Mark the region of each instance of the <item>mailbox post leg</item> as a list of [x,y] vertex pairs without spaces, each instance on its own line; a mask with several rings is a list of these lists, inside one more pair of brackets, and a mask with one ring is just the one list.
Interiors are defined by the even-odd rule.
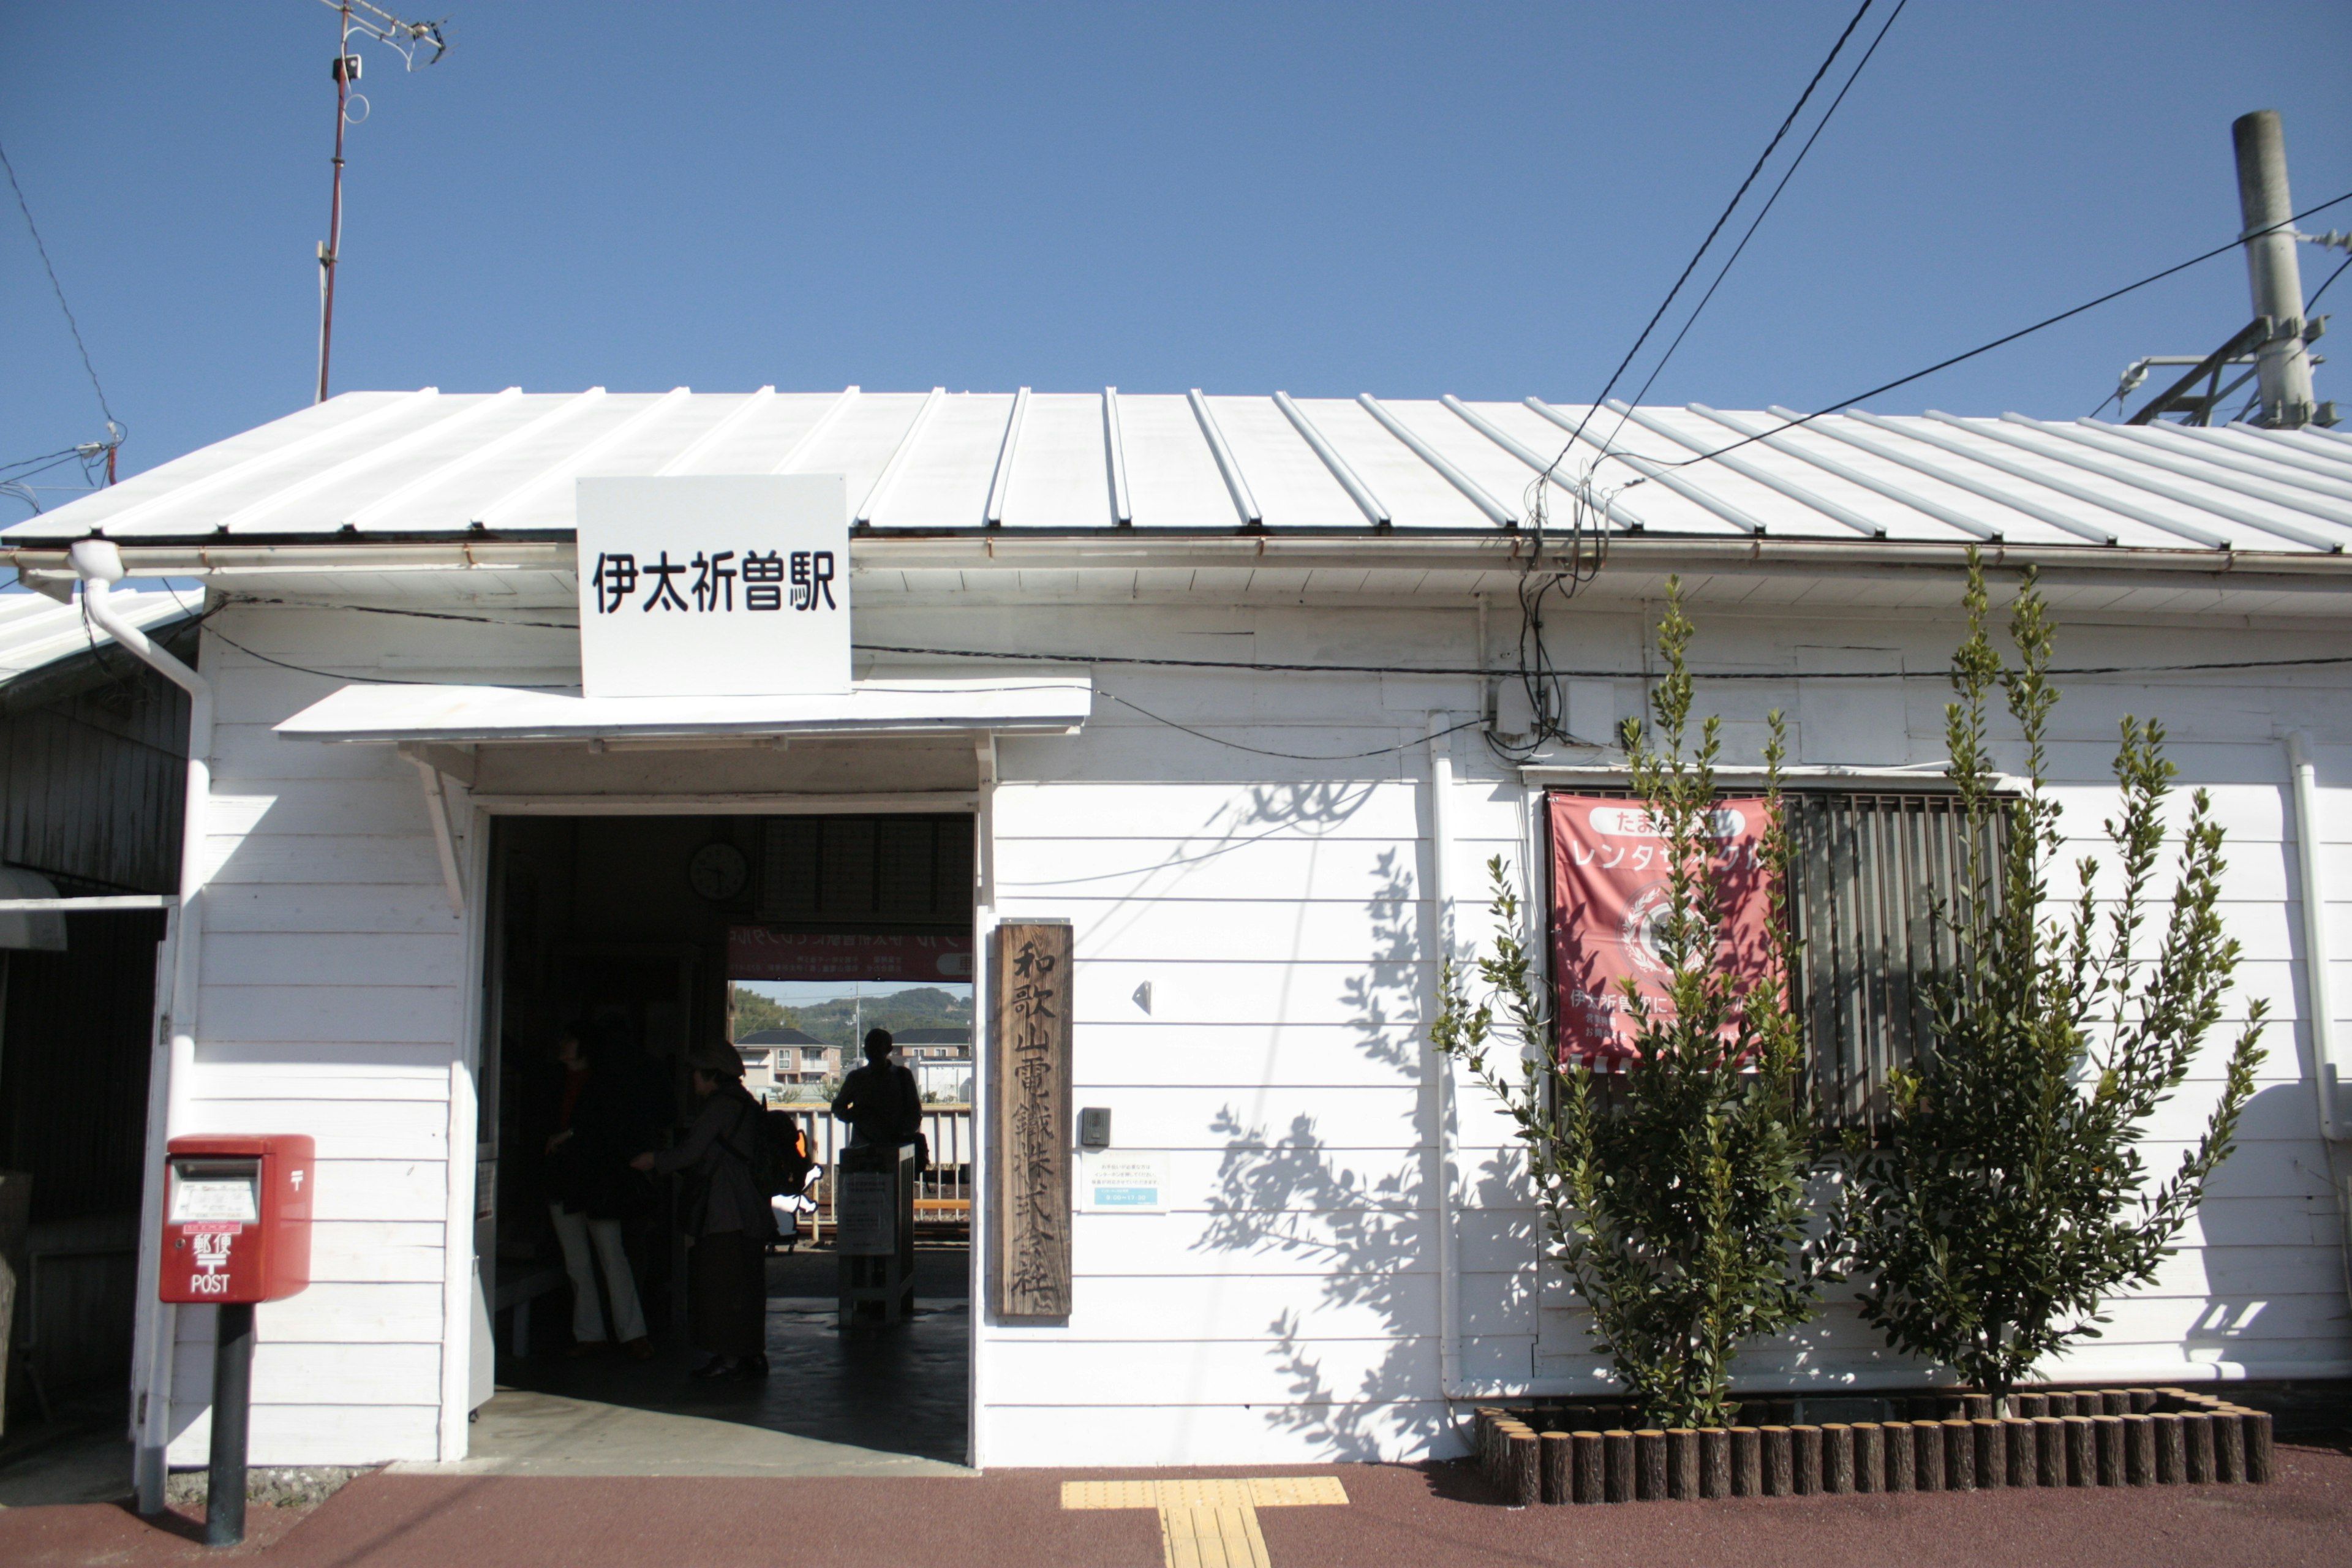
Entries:
[[255,1309],[251,1303],[227,1303],[217,1308],[205,1527],[205,1545],[215,1547],[236,1545],[244,1541],[247,1482],[248,1423]]

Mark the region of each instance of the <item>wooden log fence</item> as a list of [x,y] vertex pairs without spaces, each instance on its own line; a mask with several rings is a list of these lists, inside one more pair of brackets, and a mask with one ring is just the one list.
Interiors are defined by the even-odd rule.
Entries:
[[[2266,1484],[2274,1475],[2274,1425],[2270,1414],[2177,1388],[2034,1392],[2012,1396],[2010,1414],[1995,1417],[1990,1398],[1949,1392],[1887,1401],[1905,1419],[1662,1429],[1604,1424],[1632,1414],[1625,1401],[1475,1409],[1471,1435],[1475,1460],[1496,1494],[1512,1507],[1770,1497],[1984,1490],[2017,1488],[2140,1488],[2198,1484]],[[1743,1411],[1796,1414],[1793,1401],[1754,1400]]]

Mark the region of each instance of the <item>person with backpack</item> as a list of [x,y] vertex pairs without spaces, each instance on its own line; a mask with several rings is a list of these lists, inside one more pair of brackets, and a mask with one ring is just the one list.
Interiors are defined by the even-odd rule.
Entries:
[[851,1124],[850,1148],[874,1144],[893,1147],[917,1142],[921,1127],[921,1100],[913,1071],[889,1061],[895,1042],[889,1030],[877,1027],[867,1032],[864,1043],[866,1064],[848,1073],[832,1107],[834,1116]]
[[699,1107],[683,1140],[667,1152],[640,1153],[631,1163],[637,1170],[684,1174],[680,1221],[691,1240],[688,1268],[690,1334],[710,1359],[690,1374],[696,1378],[751,1380],[767,1374],[764,1257],[775,1226],[762,1179],[780,1179],[765,1110],[744,1087],[741,1058],[723,1041],[697,1047],[687,1058]]

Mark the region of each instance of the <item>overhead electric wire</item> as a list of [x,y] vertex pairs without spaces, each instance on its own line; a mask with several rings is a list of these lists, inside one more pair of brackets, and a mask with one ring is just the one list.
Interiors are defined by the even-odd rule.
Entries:
[[1605,401],[1671,306],[1794,123],[1874,0],[1864,0],[1799,98],[1562,449],[1539,478],[1548,478],[1567,456],[1595,410]]
[[2311,296],[2305,306],[2305,320],[2309,319],[2309,307],[2315,304],[2327,289],[2348,268],[2352,268],[2352,255],[2347,255],[2347,260],[2339,265],[2323,284]]
[[[1309,664],[1146,657],[1129,655],[958,649],[858,642],[852,645],[858,651],[957,658],[1236,670],[1263,673],[1370,674],[1469,679],[1506,677],[1517,672],[1510,667],[1433,667],[1339,664]],[[2237,660],[2164,665],[2126,665],[2053,668],[2046,672],[2054,677],[2152,674],[2326,666],[2352,664],[2352,654],[2273,659]],[[1915,679],[1948,679],[1948,671],[1875,670],[1804,672],[1752,670],[1694,671],[1694,680],[1740,681]],[[1650,673],[1638,668],[1560,669],[1561,676],[1573,679],[1647,679]]]
[[[1899,0],[1813,129],[1685,322],[1633,396],[1628,400],[1630,408],[1640,406],[1656,379],[1671,359],[1764,221],[1881,44],[1909,2]],[[1617,428],[1620,432],[1630,415],[1621,416]]]
[[[1712,460],[1924,378],[2019,340],[2241,247],[2244,241],[2290,226],[2303,218],[2352,200],[2352,190],[2342,195],[2305,209],[2264,229],[2251,233],[2042,320],[1919,370],[1851,396],[1842,398],[1796,419],[1789,420],[1715,450],[1675,461],[1643,457],[1646,467],[1677,468]],[[1624,489],[1647,481],[1637,478]]]
[[0,148],[0,171],[4,171],[44,267],[108,426],[111,446],[119,446],[125,431],[115,418],[55,268],[4,146]]

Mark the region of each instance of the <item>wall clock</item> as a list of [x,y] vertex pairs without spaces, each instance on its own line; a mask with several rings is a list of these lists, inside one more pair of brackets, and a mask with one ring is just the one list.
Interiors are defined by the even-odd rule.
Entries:
[[691,858],[688,868],[689,884],[698,896],[714,902],[729,901],[740,895],[748,883],[749,865],[743,853],[730,843],[714,842],[699,847]]

